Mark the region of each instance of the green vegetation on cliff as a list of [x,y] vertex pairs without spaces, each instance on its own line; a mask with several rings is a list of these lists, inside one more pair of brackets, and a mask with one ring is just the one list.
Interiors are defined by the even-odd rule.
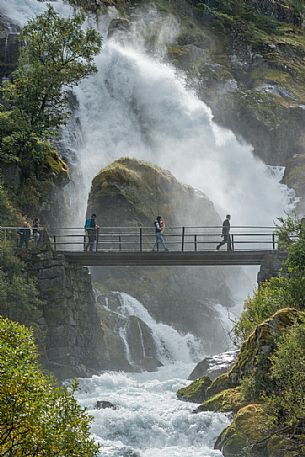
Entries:
[[[229,371],[216,379],[202,391],[202,381],[206,382],[205,378],[197,380],[184,390],[184,394],[191,393],[194,398],[203,402],[196,412],[210,410],[235,412],[232,424],[221,434],[215,446],[222,451],[225,457],[261,457],[267,455],[271,457],[300,457],[305,451],[305,282],[305,231],[302,222],[286,219],[280,229],[281,246],[286,245],[288,252],[288,259],[279,278],[273,278],[260,286],[254,296],[246,301],[246,307],[235,329],[236,336],[243,341],[239,355]],[[290,241],[288,234],[297,236],[294,241]],[[178,398],[184,398],[179,390]]]
[[20,52],[17,70],[13,73],[11,81],[4,81],[2,88],[2,100],[0,108],[0,163],[5,184],[15,196],[15,205],[30,215],[39,213],[39,205],[45,201],[56,183],[65,183],[68,178],[68,167],[60,157],[52,141],[67,117],[67,88],[77,85],[80,80],[97,70],[92,59],[99,52],[101,45],[100,35],[92,27],[85,31],[81,28],[85,18],[79,15],[69,19],[61,18],[50,5],[46,12],[30,21],[21,32],[20,39],[23,43]]
[[98,452],[98,446],[94,444],[89,428],[91,418],[87,415],[86,411],[79,406],[73,396],[77,386],[73,384],[71,388],[55,387],[55,380],[43,374],[38,364],[38,356],[31,332],[23,326],[6,319],[0,318],[0,456],[31,457],[39,456],[58,457],[66,456],[75,457],[95,457]]
[[[239,321],[235,327],[235,336],[243,341],[250,335],[259,324],[279,309],[289,307],[305,311],[305,231],[304,226],[301,221],[288,218],[282,221],[282,226],[279,230],[279,240],[280,248],[288,250],[288,258],[283,267],[282,275],[278,277],[272,278],[261,285],[257,290],[254,296],[246,300],[244,310]],[[297,241],[291,243],[290,238],[291,235],[297,237]]]

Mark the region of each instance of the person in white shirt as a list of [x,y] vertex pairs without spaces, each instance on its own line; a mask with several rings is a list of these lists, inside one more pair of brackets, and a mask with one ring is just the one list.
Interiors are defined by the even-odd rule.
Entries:
[[159,249],[159,243],[162,245],[165,251],[168,251],[168,249],[165,243],[163,233],[165,226],[161,216],[159,216],[155,219],[154,223],[155,227],[156,239],[153,249],[153,251],[155,251]]

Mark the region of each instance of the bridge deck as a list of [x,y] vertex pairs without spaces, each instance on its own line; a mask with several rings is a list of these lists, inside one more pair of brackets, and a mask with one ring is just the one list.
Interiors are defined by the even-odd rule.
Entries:
[[261,265],[263,257],[270,253],[275,252],[274,250],[258,250],[256,251],[212,251],[190,252],[109,252],[105,251],[95,252],[84,252],[62,251],[68,261],[74,263],[85,266],[178,266],[225,266],[234,265],[238,266],[249,265]]

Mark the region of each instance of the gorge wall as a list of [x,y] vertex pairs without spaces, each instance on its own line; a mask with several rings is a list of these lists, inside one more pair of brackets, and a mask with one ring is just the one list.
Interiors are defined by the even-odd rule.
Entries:
[[37,286],[43,302],[42,307],[42,313],[39,323],[44,334],[45,352],[42,359],[45,367],[56,375],[59,379],[63,379],[77,376],[81,377],[91,375],[106,366],[103,335],[95,305],[95,299],[91,282],[91,277],[87,268],[69,264],[65,260],[64,256],[48,249],[40,252],[29,253],[25,258],[28,272],[37,278]]

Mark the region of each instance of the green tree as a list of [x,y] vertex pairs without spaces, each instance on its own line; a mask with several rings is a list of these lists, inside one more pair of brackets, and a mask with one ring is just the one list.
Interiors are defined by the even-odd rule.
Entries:
[[[2,104],[0,108],[0,162],[5,184],[16,196],[18,207],[28,214],[37,215],[42,205],[53,191],[55,182],[61,185],[68,181],[67,164],[60,158],[52,140],[58,133],[60,126],[63,125],[68,115],[68,100],[69,90],[83,78],[95,72],[94,56],[101,50],[101,38],[98,32],[91,28],[83,29],[84,16],[78,15],[67,19],[59,16],[50,5],[46,12],[32,20],[22,30],[20,37],[22,43],[17,70],[13,75],[12,81],[6,81],[2,87]],[[17,176],[12,185],[11,175]]]
[[23,131],[26,124],[32,132],[41,136],[53,130],[57,130],[66,118],[67,92],[62,88],[72,87],[78,84],[81,79],[96,71],[96,67],[93,61],[94,56],[101,50],[101,38],[98,32],[91,28],[83,31],[82,26],[84,18],[81,14],[68,19],[62,17],[57,14],[52,6],[49,6],[47,11],[29,22],[21,32],[20,38],[23,43],[20,53],[18,69],[14,74],[12,82],[6,82],[3,89],[4,103],[7,108],[15,110],[15,114],[23,124]]
[[0,318],[0,457],[92,457],[97,455],[99,449],[90,435],[89,427],[91,419],[84,410],[77,403],[73,395],[77,386],[73,384],[71,388],[54,387],[54,380],[41,372],[37,360],[37,352],[31,332],[23,326],[7,319]]

